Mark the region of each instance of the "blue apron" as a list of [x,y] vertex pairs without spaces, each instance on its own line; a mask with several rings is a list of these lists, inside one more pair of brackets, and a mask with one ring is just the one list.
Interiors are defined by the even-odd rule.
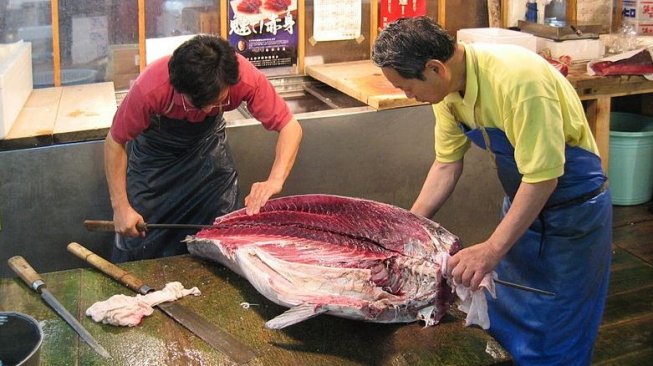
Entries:
[[[497,299],[487,298],[491,326],[488,332],[511,353],[517,365],[590,365],[593,346],[600,324],[607,292],[611,257],[612,221],[612,209],[610,195],[598,156],[578,147],[566,146],[564,175],[558,179],[558,184],[539,216],[496,267],[497,276],[504,280],[557,293],[556,298],[502,286],[497,287]],[[514,149],[502,131],[496,128],[476,129],[472,130],[461,124],[466,135],[478,146],[489,151],[493,155],[500,180],[506,194],[503,206],[503,216],[507,212],[521,182],[521,177],[514,158]]]
[[[610,272],[612,233],[612,207],[610,194],[599,156],[578,147],[566,146],[564,173],[539,216],[495,268],[499,279],[557,293],[554,297],[503,286],[496,286],[496,300],[487,295],[488,308],[491,325],[488,331],[512,356],[516,365],[589,365],[605,304]],[[514,156],[514,148],[501,129],[483,127],[472,129],[458,121],[467,137],[476,145],[488,151],[497,169],[499,179],[506,194],[503,204],[502,217],[507,213],[522,180]],[[475,59],[474,51],[470,50],[471,56]]]

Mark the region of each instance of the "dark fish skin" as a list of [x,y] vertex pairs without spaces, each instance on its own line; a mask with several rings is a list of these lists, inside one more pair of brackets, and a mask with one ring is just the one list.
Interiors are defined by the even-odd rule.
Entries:
[[186,240],[191,254],[217,261],[248,279],[259,292],[276,303],[293,309],[267,323],[269,327],[281,328],[321,313],[373,322],[408,322],[423,320],[430,325],[437,323],[455,299],[455,295],[442,277],[435,255],[442,252],[453,254],[461,248],[459,239],[438,224],[398,207],[369,200],[331,195],[299,195],[270,200],[257,215],[248,216],[243,209],[215,219],[215,228],[205,229]]

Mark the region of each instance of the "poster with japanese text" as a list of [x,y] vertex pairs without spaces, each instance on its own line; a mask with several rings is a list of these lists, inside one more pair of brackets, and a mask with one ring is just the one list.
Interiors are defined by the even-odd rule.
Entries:
[[380,29],[384,29],[388,24],[398,19],[426,15],[426,0],[380,0],[379,7],[379,18],[378,23]]
[[297,31],[297,0],[231,0],[229,4],[229,26],[228,39],[231,45],[242,55],[258,68],[285,67],[297,64],[297,46],[298,42]]

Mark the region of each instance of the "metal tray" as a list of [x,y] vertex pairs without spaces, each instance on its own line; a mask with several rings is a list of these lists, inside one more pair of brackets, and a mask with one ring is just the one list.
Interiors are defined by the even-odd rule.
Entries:
[[544,24],[530,22],[519,20],[518,25],[521,31],[541,37],[550,39],[556,41],[587,39],[598,39],[602,26],[600,25],[589,24],[583,25],[573,25],[555,26]]

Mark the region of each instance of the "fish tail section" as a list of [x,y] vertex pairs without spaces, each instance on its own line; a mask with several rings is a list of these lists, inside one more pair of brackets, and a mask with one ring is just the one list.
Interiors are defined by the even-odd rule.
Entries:
[[309,304],[301,304],[303,305],[296,306],[292,308],[280,315],[272,319],[265,323],[265,327],[269,329],[281,329],[293,325],[321,314],[328,311],[319,305]]

